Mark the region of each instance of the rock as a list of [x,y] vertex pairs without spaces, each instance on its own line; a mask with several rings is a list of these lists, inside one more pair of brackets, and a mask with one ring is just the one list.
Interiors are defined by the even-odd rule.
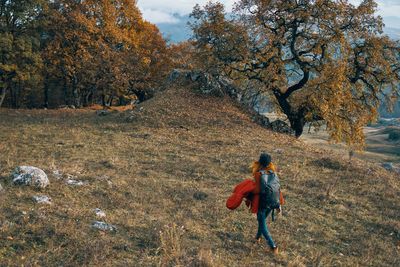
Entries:
[[281,120],[276,120],[272,122],[271,123],[271,129],[276,132],[283,133],[292,134],[293,132],[293,131],[287,123]]
[[266,128],[271,128],[271,124],[269,120],[266,116],[260,114],[256,114],[253,119],[254,122]]
[[200,200],[205,200],[208,196],[208,194],[204,192],[198,191],[199,192],[195,192],[193,196],[195,198],[193,199]]
[[86,184],[82,181],[72,179],[68,179],[66,182],[67,185],[74,186],[82,186]]
[[42,170],[38,168],[30,166],[19,166],[12,172],[13,183],[17,185],[24,185],[33,186],[39,188],[44,188],[48,186],[49,184],[49,180],[45,172]]
[[169,81],[171,82],[174,82],[182,76],[182,70],[176,69],[175,69],[170,73],[169,77]]
[[96,113],[98,116],[106,116],[110,114],[111,113],[107,110],[97,110]]
[[38,203],[43,204],[51,204],[52,202],[51,203],[51,198],[47,196],[43,195],[39,195],[37,196],[33,196],[33,200]]
[[385,162],[387,163],[382,163],[382,167],[389,171],[393,171],[394,169],[393,163],[389,162]]
[[98,180],[109,180],[110,178],[110,176],[106,175],[103,175],[99,176],[94,177]]
[[102,218],[106,217],[106,216],[105,212],[98,208],[94,209],[94,211],[96,215],[98,218]]
[[113,232],[117,230],[116,226],[99,221],[95,221],[92,223],[92,227],[99,230],[104,231],[109,231]]
[[136,122],[137,121],[137,117],[133,115],[128,116],[125,120],[128,124],[129,123]]
[[0,185],[0,193],[5,191],[1,184]]
[[278,154],[282,154],[283,153],[283,149],[275,149],[274,152]]

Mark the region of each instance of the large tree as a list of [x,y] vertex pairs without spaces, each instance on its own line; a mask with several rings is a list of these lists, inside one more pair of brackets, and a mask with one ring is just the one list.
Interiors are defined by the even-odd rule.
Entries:
[[167,58],[167,46],[158,29],[153,25],[143,20],[135,1],[125,0],[110,1],[106,0],[97,1],[89,0],[80,2],[72,0],[57,0],[52,2],[49,14],[48,39],[44,53],[45,62],[52,78],[57,77],[64,90],[65,104],[79,106],[90,104],[95,98],[100,98],[103,105],[110,105],[113,101],[135,93],[142,100],[146,99],[146,90],[156,86],[168,69]]
[[372,0],[365,0],[357,7],[344,0],[241,0],[237,4],[233,15],[228,19],[220,3],[209,3],[204,8],[196,7],[192,14],[193,41],[198,55],[206,55],[213,60],[218,71],[235,78],[257,81],[263,85],[264,91],[274,97],[280,109],[287,117],[296,136],[300,136],[306,123],[324,120],[332,140],[344,141],[353,146],[362,145],[364,136],[362,130],[363,126],[376,118],[379,105],[385,99],[392,101],[399,95],[399,44],[382,34],[382,18],[376,15],[377,4]]
[[135,0],[81,0],[0,0],[0,107],[3,102],[12,107],[56,107],[62,104],[80,107],[94,103],[111,104],[124,104],[136,97],[145,101],[155,89],[159,88],[170,69],[169,49],[157,27],[143,19]]
[[[9,94],[10,101],[11,106],[15,108],[19,107],[22,98],[21,95],[29,95],[31,99],[35,98],[35,91],[41,88],[42,77],[41,72],[42,64],[42,60],[40,56],[40,35],[38,31],[42,21],[43,10],[46,6],[46,2],[41,0],[15,0],[11,1],[5,0],[1,0],[0,3],[0,108],[7,94]],[[31,101],[28,101],[28,105],[32,105]]]

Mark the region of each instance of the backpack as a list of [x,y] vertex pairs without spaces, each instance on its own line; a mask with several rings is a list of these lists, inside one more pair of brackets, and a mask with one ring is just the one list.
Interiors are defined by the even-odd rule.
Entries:
[[273,210],[278,209],[280,206],[280,183],[279,178],[274,172],[270,171],[267,172],[263,170],[260,171],[261,175],[261,180],[260,178],[261,184],[261,193],[263,201],[265,201],[265,206]]

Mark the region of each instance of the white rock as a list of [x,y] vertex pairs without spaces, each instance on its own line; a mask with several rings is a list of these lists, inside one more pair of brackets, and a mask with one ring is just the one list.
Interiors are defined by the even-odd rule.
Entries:
[[106,217],[106,216],[105,212],[98,208],[97,208],[93,211],[95,212],[97,217],[102,218]]
[[23,185],[34,186],[38,188],[44,188],[48,186],[49,184],[49,180],[45,172],[42,170],[38,168],[30,166],[19,166],[12,172],[13,183],[17,185]]
[[99,230],[106,231],[115,231],[117,230],[116,226],[99,221],[95,221],[92,223],[92,227]]
[[72,179],[68,179],[66,182],[67,185],[76,186],[83,186],[85,183],[82,181]]
[[4,190],[4,189],[0,183],[0,193],[5,191]]
[[33,198],[37,203],[44,204],[51,204],[52,202],[51,203],[51,198],[47,196],[43,195],[36,195],[38,196],[33,196]]

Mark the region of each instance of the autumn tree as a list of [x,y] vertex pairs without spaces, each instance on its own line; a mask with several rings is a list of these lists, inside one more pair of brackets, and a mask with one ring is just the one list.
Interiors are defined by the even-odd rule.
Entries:
[[[379,105],[385,98],[392,101],[399,95],[399,44],[382,34],[382,18],[376,15],[377,4],[372,0],[365,0],[357,7],[344,0],[242,0],[237,3],[233,16],[229,19],[221,8],[221,4],[210,3],[203,8],[196,7],[191,15],[196,21],[192,24],[194,44],[198,55],[208,54],[224,74],[232,77],[256,81],[262,85],[263,91],[274,97],[280,109],[287,117],[296,136],[300,136],[306,123],[324,120],[331,138],[336,141],[344,141],[351,146],[358,146],[364,142],[363,126],[376,118]],[[214,24],[216,16],[219,21],[219,25]]]
[[136,94],[142,100],[147,99],[146,90],[155,87],[165,73],[167,65],[166,43],[155,26],[143,20],[135,1],[122,0],[114,1],[103,0],[99,1],[85,1],[79,2],[71,0],[59,0],[52,3],[52,12],[49,17],[49,40],[45,50],[44,57],[52,73],[51,77],[59,77],[64,89],[64,95],[68,105],[73,104],[77,106],[87,105],[95,99],[100,98],[103,105],[111,105],[114,100],[122,100],[125,96]]
[[105,106],[116,104],[125,104],[136,97],[142,101],[151,97],[153,92],[158,88],[168,74],[171,64],[169,49],[157,27],[143,19],[136,0],[87,0],[83,1],[69,0],[6,0],[0,2],[0,105],[5,101],[10,107],[54,107],[65,105],[79,107],[101,102]]
[[[0,108],[8,94],[11,107],[18,108],[21,104],[22,100],[26,100],[29,105],[34,105],[33,100],[37,95],[37,90],[41,88],[42,78],[42,60],[40,54],[40,35],[38,30],[41,26],[43,10],[45,7],[45,1],[37,0],[15,0],[11,1],[5,0],[1,0],[0,3]],[[29,96],[30,99],[26,99],[20,96]]]

